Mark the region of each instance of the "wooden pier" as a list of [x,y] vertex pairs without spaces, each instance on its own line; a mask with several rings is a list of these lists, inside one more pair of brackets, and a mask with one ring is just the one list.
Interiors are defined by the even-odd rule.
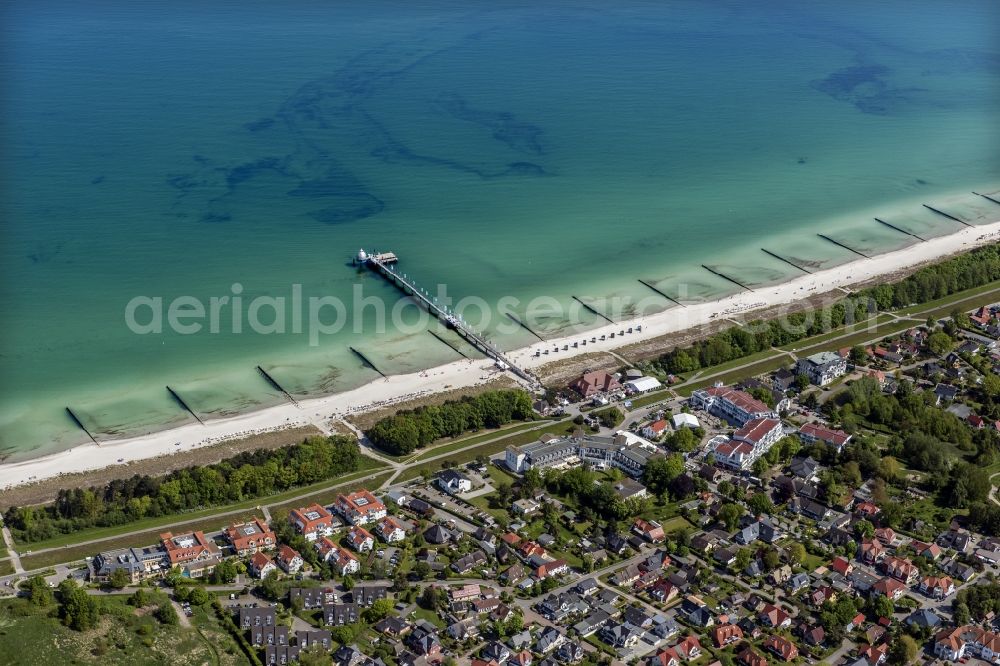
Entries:
[[534,388],[541,388],[541,382],[526,370],[518,367],[498,348],[474,330],[459,316],[438,303],[411,278],[393,267],[399,260],[394,252],[380,252],[369,254],[361,249],[355,259],[355,264],[367,266],[382,276],[408,296],[412,298],[446,326],[453,330],[469,344],[488,357],[493,359],[499,368],[510,371]]

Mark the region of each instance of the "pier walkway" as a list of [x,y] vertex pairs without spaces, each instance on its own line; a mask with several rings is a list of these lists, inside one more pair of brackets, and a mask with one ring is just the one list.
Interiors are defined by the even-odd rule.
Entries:
[[517,366],[497,347],[474,330],[460,317],[437,302],[418,286],[413,279],[399,272],[394,266],[398,261],[397,255],[391,252],[368,254],[363,250],[359,250],[356,262],[370,268],[381,275],[417,302],[449,328],[453,330],[468,343],[488,357],[493,359],[499,368],[510,371],[535,389],[541,389],[541,382],[528,371]]

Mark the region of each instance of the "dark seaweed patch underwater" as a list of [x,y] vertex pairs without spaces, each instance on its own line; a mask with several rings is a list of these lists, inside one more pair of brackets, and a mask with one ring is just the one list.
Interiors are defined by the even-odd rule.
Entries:
[[[456,46],[412,48],[412,44],[390,43],[355,56],[337,73],[305,83],[283,102],[275,114],[244,124],[247,133],[265,132],[285,138],[287,153],[246,159],[234,165],[221,165],[197,154],[193,160],[200,166],[196,172],[169,175],[168,183],[181,192],[176,203],[203,207],[197,214],[204,223],[228,222],[230,216],[215,212],[214,206],[235,194],[237,187],[266,172],[286,178],[292,183],[288,196],[315,200],[323,205],[307,213],[322,224],[343,224],[375,216],[386,209],[386,202],[350,167],[352,156],[358,154],[358,145],[367,145],[364,154],[387,163],[447,169],[473,174],[484,180],[512,177],[537,177],[550,175],[544,165],[531,161],[509,161],[479,156],[488,163],[473,163],[444,154],[423,154],[410,148],[368,110],[373,95],[391,87],[397,80],[422,62],[453,50]],[[472,108],[457,92],[430,102],[434,110],[456,122],[477,124],[506,149],[533,156],[543,156],[542,128],[521,119],[509,111]],[[463,40],[476,41],[480,34],[467,35]]]

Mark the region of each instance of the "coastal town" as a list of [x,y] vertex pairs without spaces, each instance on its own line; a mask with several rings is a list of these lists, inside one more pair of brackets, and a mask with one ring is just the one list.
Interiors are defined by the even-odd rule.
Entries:
[[[516,666],[584,663],[766,666],[767,662],[870,666],[941,662],[1000,661],[999,509],[992,487],[1000,429],[999,306],[984,304],[970,311],[920,323],[869,344],[813,352],[763,374],[698,386],[631,367],[589,371],[533,400],[530,430],[501,450],[461,460],[456,447],[409,479],[349,484],[328,501],[298,504],[277,515],[268,510],[199,531],[163,531],[155,542],[94,551],[83,561],[32,572],[21,568],[0,580],[9,604],[57,605],[65,624],[94,632],[102,626],[100,604],[119,598],[164,626],[211,624],[219,630],[219,663],[287,664],[291,663]],[[24,534],[29,510],[5,513],[9,557],[16,557],[12,534]],[[355,446],[372,461],[393,459],[364,434]],[[932,434],[951,442],[954,454],[928,448]],[[959,451],[977,463],[959,462]]]

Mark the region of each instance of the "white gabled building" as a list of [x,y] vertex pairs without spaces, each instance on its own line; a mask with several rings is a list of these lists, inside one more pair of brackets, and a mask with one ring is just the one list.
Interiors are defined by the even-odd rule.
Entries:
[[821,352],[797,361],[796,372],[807,376],[812,384],[819,386],[824,386],[832,382],[847,372],[847,360],[834,352]]
[[505,454],[505,462],[508,469],[520,474],[531,468],[570,467],[584,463],[599,469],[616,468],[634,477],[641,475],[649,459],[659,452],[654,444],[632,433],[620,430],[613,437],[585,435],[580,437],[559,437],[549,435],[532,444],[508,447]]
[[336,510],[352,525],[363,525],[375,522],[386,516],[387,512],[385,505],[369,491],[365,489],[361,489],[352,493],[338,496],[335,506]]
[[713,451],[717,463],[728,468],[738,470],[747,470],[777,442],[783,437],[783,430],[781,421],[776,418],[758,418],[747,422],[743,427],[736,431],[731,439],[721,439],[717,438],[713,440]]
[[764,403],[754,398],[745,392],[722,386],[715,386],[704,389],[700,389],[692,393],[690,400],[692,407],[698,408],[725,419],[740,426],[747,424],[750,420],[766,418],[778,419],[778,415]]

